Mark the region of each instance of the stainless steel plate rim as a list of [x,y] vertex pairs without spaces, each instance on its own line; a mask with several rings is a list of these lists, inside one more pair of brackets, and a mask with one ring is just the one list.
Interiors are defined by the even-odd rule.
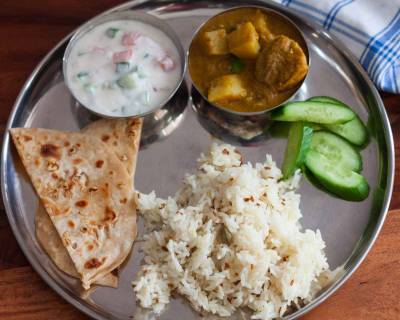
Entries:
[[[91,317],[99,319],[107,319],[100,310],[96,310],[88,304],[74,298],[67,289],[53,281],[52,277],[43,269],[34,253],[30,251],[23,239],[13,212],[8,194],[8,183],[6,173],[7,156],[10,150],[10,137],[8,131],[11,127],[18,111],[23,107],[22,104],[25,94],[32,85],[35,79],[51,56],[72,36],[73,32],[58,43],[39,63],[23,86],[17,98],[8,120],[4,135],[3,141],[1,161],[1,184],[4,206],[13,232],[20,246],[28,260],[36,271],[51,288],[70,303]],[[355,57],[347,51],[346,47],[337,39],[321,29],[314,23],[304,19],[304,17],[299,17],[307,22],[306,23],[332,41],[341,49],[343,54],[353,63],[353,65],[362,76],[369,86],[378,105],[378,111],[383,120],[385,141],[388,141],[387,146],[387,168],[388,172],[386,182],[386,187],[378,220],[370,237],[355,261],[354,260],[349,270],[331,287],[311,303],[293,314],[287,317],[287,319],[293,319],[304,314],[324,301],[344,283],[360,265],[368,253],[376,239],[383,224],[388,211],[393,188],[394,176],[394,150],[393,139],[388,118],[381,99],[378,92]],[[118,10],[122,10],[127,9],[131,6],[141,4],[147,2],[146,0],[139,0],[126,3],[113,8],[101,14],[103,14]],[[282,9],[279,5],[263,0],[262,2],[270,6]],[[284,8],[293,15],[298,16],[292,9]]]

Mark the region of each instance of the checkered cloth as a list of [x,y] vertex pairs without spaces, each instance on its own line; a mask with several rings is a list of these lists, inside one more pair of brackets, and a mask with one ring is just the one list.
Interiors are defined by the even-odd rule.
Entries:
[[400,93],[400,0],[273,0],[295,10],[299,13],[319,23],[325,29],[343,41],[347,46],[356,56],[373,81],[380,90],[395,93]]

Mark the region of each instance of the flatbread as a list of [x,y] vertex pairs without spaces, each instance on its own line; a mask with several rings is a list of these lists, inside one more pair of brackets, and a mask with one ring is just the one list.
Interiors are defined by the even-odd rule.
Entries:
[[[103,140],[107,145],[119,158],[129,174],[133,184],[137,157],[139,148],[142,123],[142,119],[101,119],[86,126],[82,131],[83,132]],[[79,276],[74,265],[57,232],[50,218],[42,206],[35,216],[36,235],[39,242],[49,256],[59,269],[71,276],[79,279]],[[117,271],[115,270],[94,282],[96,285],[118,287],[118,278]]]
[[28,174],[51,220],[62,240],[63,245],[67,250],[81,279],[83,287],[88,289],[92,283],[109,273],[121,264],[129,253],[137,232],[135,202],[133,196],[133,186],[129,175],[116,155],[100,140],[87,134],[63,132],[45,129],[36,129],[16,128],[11,130],[11,135]]
[[138,119],[122,119],[118,120],[112,119],[103,119],[93,122],[82,129],[82,132],[98,137],[112,149],[123,163],[132,179],[133,180],[136,167],[137,155],[139,147],[142,124],[142,118]]
[[[67,274],[75,278],[80,278],[80,277],[67,251],[64,246],[58,233],[44,207],[40,205],[35,215],[36,235],[40,244],[58,268]],[[118,287],[118,270],[113,270],[113,271],[96,280],[94,284],[102,286],[106,286],[115,288]]]

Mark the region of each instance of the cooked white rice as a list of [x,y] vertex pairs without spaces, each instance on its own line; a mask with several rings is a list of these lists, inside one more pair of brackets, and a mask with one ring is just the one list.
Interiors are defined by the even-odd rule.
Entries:
[[223,316],[230,316],[239,308],[247,306],[254,311],[251,319],[270,319],[281,317],[291,306],[308,302],[321,287],[319,277],[329,268],[324,251],[325,244],[319,231],[302,230],[299,220],[302,216],[299,208],[300,195],[295,192],[301,177],[298,171],[290,181],[281,181],[281,172],[268,154],[264,164],[258,163],[253,167],[250,163],[242,164],[242,156],[231,146],[213,144],[208,154],[200,156],[198,169],[195,175],[187,175],[183,186],[174,197],[167,200],[156,198],[155,193],[139,195],[139,209],[152,231],[144,236],[145,263],[133,283],[136,296],[142,307],[152,309],[159,314],[170,301],[171,292],[175,291],[187,298],[195,309]]

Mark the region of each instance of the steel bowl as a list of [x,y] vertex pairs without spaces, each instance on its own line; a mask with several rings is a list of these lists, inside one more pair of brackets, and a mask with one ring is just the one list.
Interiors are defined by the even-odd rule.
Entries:
[[[105,13],[90,20],[77,29],[71,38],[66,48],[63,58],[63,70],[64,80],[66,85],[73,96],[82,106],[99,116],[107,118],[135,118],[150,115],[160,109],[167,105],[169,101],[173,98],[178,89],[180,88],[186,72],[187,61],[185,51],[178,36],[165,20],[160,19],[153,15],[138,11],[127,10],[125,11],[118,11]],[[113,20],[128,20],[139,21],[150,25],[164,32],[172,41],[178,50],[181,67],[181,76],[174,89],[164,101],[158,105],[143,113],[135,114],[131,114],[124,116],[114,116],[107,114],[103,114],[92,108],[90,105],[86,105],[76,96],[71,88],[67,75],[67,68],[69,57],[73,47],[80,38],[97,26]]]
[[[270,118],[270,111],[291,100],[298,99],[301,88],[306,79],[308,71],[306,75],[295,88],[290,96],[275,106],[256,112],[238,112],[210,102],[205,94],[192,79],[193,86],[192,90],[193,105],[200,117],[207,114],[209,116],[203,117],[205,121],[209,123],[208,127],[214,126],[223,128],[224,134],[232,136],[232,140],[238,140],[240,144],[252,144],[256,141],[268,137],[268,129],[272,122]],[[253,5],[249,6],[239,6],[222,11],[208,19],[197,29],[191,40],[189,48],[187,52],[188,62],[190,67],[190,53],[194,40],[203,29],[208,22],[216,17],[232,11],[244,9],[258,9],[266,13],[267,17],[272,16],[278,21],[291,26],[291,31],[296,35],[296,39],[304,52],[310,68],[310,61],[308,45],[303,34],[296,24],[288,17],[282,13],[269,8]],[[249,129],[254,134],[248,135]],[[213,130],[214,133],[219,130]]]

